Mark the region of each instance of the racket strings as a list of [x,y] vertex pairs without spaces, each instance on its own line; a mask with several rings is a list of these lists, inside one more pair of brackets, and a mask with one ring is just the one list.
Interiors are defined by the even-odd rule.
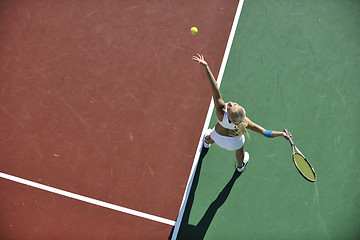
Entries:
[[294,161],[298,169],[305,177],[311,181],[315,181],[316,180],[316,176],[311,166],[305,158],[301,155],[297,153],[295,153],[294,156]]

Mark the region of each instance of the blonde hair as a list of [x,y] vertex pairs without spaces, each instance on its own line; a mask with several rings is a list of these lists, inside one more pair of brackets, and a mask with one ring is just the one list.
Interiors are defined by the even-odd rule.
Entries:
[[246,112],[244,108],[242,107],[240,107],[238,111],[229,113],[229,117],[230,121],[234,124],[236,129],[230,132],[230,135],[233,136],[237,136],[246,134],[249,138],[248,130],[247,132],[246,126],[247,128],[247,124],[244,120],[246,115]]

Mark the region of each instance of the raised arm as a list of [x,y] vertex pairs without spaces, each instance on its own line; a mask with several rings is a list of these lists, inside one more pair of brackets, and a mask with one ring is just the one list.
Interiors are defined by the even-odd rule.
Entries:
[[225,102],[223,100],[221,96],[221,94],[216,81],[210,69],[210,68],[202,55],[198,54],[198,56],[193,56],[193,60],[197,61],[198,62],[204,66],[211,86],[213,98],[214,100],[216,110],[219,110],[223,114],[225,106]]

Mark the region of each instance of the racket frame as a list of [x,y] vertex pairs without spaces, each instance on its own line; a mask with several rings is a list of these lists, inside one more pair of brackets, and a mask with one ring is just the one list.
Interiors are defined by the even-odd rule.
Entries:
[[[317,176],[312,166],[308,160],[306,158],[296,146],[293,141],[287,129],[284,129],[284,131],[288,137],[287,138],[290,143],[292,150],[292,159],[295,166],[301,175],[307,180],[311,182],[315,182],[317,180]],[[295,155],[296,153],[303,157],[306,162],[310,167],[312,172],[313,172],[315,179],[313,180],[306,177],[302,172],[298,166],[295,160]]]

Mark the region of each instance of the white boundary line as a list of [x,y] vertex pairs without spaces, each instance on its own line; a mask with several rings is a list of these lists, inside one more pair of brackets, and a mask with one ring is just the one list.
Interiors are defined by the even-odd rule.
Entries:
[[[208,128],[211,118],[214,106],[213,100],[211,100],[210,104],[204,125],[195,156],[193,162],[192,168],[190,174],[183,198],[178,216],[174,228],[173,234],[171,239],[176,240],[184,213],[186,205],[188,199],[192,184],[194,176],[197,166],[201,151],[202,147],[203,136],[205,132]],[[240,0],[237,9],[234,19],[232,27],[227,44],[224,56],[222,62],[217,81],[218,86],[220,87],[225,69],[236,30],[240,15],[244,1],[245,0]]]
[[128,214],[139,217],[174,226],[175,221],[170,220],[149,214],[134,210],[123,207],[108,203],[98,200],[83,196],[73,193],[58,189],[41,184],[27,180],[7,174],[0,172],[0,178],[2,178],[19,183],[39,189],[50,192],[67,197],[99,206]]
[[[206,131],[209,125],[211,118],[214,105],[213,101],[211,101],[210,104],[200,140],[199,141],[197,151],[195,156],[185,192],[183,198],[178,217],[176,222],[171,220],[149,214],[127,208],[105,202],[80,195],[41,184],[24,179],[0,172],[0,178],[6,179],[12,181],[53,193],[81,201],[106,208],[136,216],[158,222],[174,226],[174,232],[173,230],[172,240],[176,239],[184,212],[186,204],[199,158],[202,146],[202,140],[204,132]],[[240,0],[238,6],[234,20],[221,66],[217,80],[218,86],[220,87],[230,51],[240,15],[242,8],[244,0]]]

